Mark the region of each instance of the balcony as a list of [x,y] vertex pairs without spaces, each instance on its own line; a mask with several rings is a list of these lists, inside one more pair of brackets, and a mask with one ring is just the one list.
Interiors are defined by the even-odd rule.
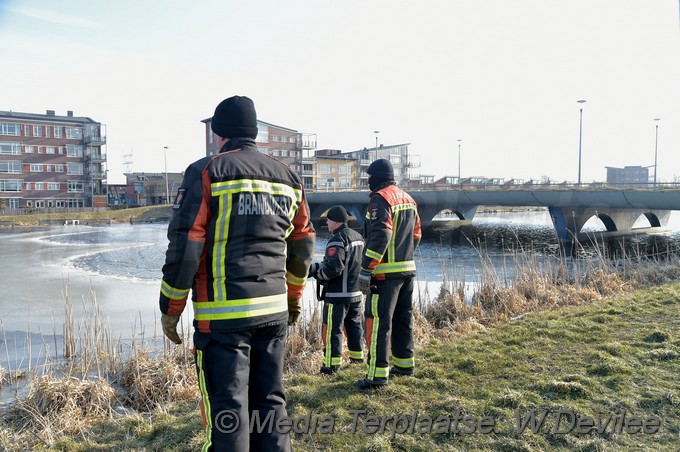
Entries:
[[106,138],[105,136],[97,135],[89,135],[84,137],[84,141],[86,144],[97,145],[105,145],[106,143]]
[[86,156],[86,160],[90,160],[94,163],[97,163],[106,162],[107,158],[106,153],[104,152],[94,152],[92,153],[87,153]]

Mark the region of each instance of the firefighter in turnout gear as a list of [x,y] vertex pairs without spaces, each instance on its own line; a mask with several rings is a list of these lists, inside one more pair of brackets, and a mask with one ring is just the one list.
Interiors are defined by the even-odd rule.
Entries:
[[323,333],[324,355],[323,365],[319,371],[323,374],[332,374],[338,370],[342,362],[342,347],[343,325],[347,338],[350,362],[359,363],[363,362],[361,301],[362,295],[357,279],[361,266],[364,244],[362,235],[348,227],[349,216],[344,206],[336,205],[327,212],[327,227],[333,235],[327,244],[323,261],[312,263],[308,275],[315,278],[323,288],[321,297],[325,302],[323,310]]
[[255,142],[258,130],[254,103],[247,97],[234,96],[223,101],[216,108],[210,124],[220,153],[197,160],[187,168],[173,208],[173,215],[168,228],[169,243],[164,266],[160,298],[163,331],[172,342],[181,343],[175,329],[191,289],[194,315],[194,345],[206,438],[202,451],[243,451],[252,450],[287,451],[291,449],[290,436],[273,429],[251,429],[251,419],[263,420],[273,413],[274,422],[287,417],[286,400],[282,383],[284,347],[288,325],[295,323],[300,314],[302,294],[313,255],[315,237],[300,177],[286,165],[258,151]]
[[[366,326],[366,336],[368,355],[366,377],[356,382],[359,389],[377,388],[388,384],[389,375],[414,375],[414,356],[412,300],[416,271],[414,252],[421,239],[421,226],[416,204],[409,194],[397,187],[391,163],[385,159],[378,159],[371,163],[367,171],[369,177],[368,181],[371,192],[364,225],[365,249],[359,276],[360,289],[367,295],[365,308]],[[391,346],[393,368],[389,369],[389,355]]]

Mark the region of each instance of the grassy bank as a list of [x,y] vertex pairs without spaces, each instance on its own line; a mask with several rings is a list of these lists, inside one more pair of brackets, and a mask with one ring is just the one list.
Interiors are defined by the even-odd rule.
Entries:
[[[459,319],[435,329],[430,320],[417,315],[418,324],[427,323],[427,335],[420,330],[416,377],[395,377],[387,388],[371,393],[358,392],[353,383],[363,375],[360,366],[345,366],[339,374],[325,378],[314,373],[287,372],[286,381],[290,416],[296,421],[298,430],[305,430],[308,417],[317,430],[313,433],[292,433],[295,450],[585,450],[679,450],[680,441],[680,284],[671,284],[557,309],[535,311],[501,320],[494,326]],[[153,410],[113,412],[99,421],[78,428],[73,434],[50,441],[33,432],[41,430],[27,425],[22,432],[4,427],[0,433],[0,446],[30,448],[38,444],[49,450],[198,450],[203,437],[197,398],[194,392],[187,397],[176,397],[176,402],[158,404]],[[571,414],[600,421],[602,433],[586,432],[588,424],[582,424],[583,432],[569,431]],[[640,416],[651,432],[658,420],[658,431],[652,434],[634,433],[641,428],[619,429],[625,411],[626,422],[637,422],[632,416]],[[520,433],[516,429],[532,414],[546,417],[543,427],[529,426]],[[146,380],[148,390],[163,394],[171,382]],[[492,433],[467,433],[484,417],[484,430],[494,423]],[[136,365],[132,374],[140,376],[151,369]],[[455,430],[454,418],[468,416]],[[329,416],[333,417],[334,434],[329,433]],[[427,433],[429,417],[433,420],[432,432]],[[408,423],[415,419],[412,433]]]
[[99,222],[110,222],[114,223],[131,221],[135,222],[148,221],[151,219],[166,220],[170,218],[171,214],[171,207],[167,206],[149,206],[143,207],[92,212],[55,213],[51,214],[32,214],[8,216],[0,216],[0,222],[2,226],[35,226],[49,222],[62,222],[68,220],[77,220],[84,221],[91,220]]

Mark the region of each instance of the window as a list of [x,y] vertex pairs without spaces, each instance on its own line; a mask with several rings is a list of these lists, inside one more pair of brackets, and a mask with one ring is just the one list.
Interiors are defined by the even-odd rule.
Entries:
[[69,139],[82,139],[82,129],[78,128],[68,128],[67,126],[66,131],[66,138]]
[[47,164],[46,163],[45,168],[46,172],[52,172],[53,165]]
[[45,129],[45,137],[49,138],[50,136],[50,126],[46,126]]
[[45,148],[46,152],[44,153],[49,154],[55,154],[56,152],[56,148],[52,146],[48,146]]
[[280,141],[280,137],[277,135],[273,135],[273,140],[274,142],[278,142]]
[[71,198],[69,199],[68,200],[68,207],[72,208],[73,207],[84,207],[84,200],[82,199],[74,198],[76,199]]
[[17,198],[10,198],[5,200],[9,208],[12,209],[18,209],[19,207],[19,199]]
[[83,155],[83,147],[81,146],[69,145],[66,146],[67,150],[67,157],[82,157]]
[[41,164],[31,164],[30,167],[30,171],[33,172],[43,172],[43,165]]
[[0,173],[20,174],[22,171],[22,166],[20,161],[0,161]]
[[55,203],[55,207],[61,208],[66,207],[66,201],[62,200],[56,200]]
[[60,185],[59,183],[51,182],[52,183],[47,183],[47,189],[50,190],[60,190]]
[[0,123],[0,135],[20,136],[20,131],[21,129],[20,124],[12,123]]
[[339,166],[338,169],[340,174],[347,175],[351,174],[351,167],[347,166]]
[[0,179],[0,192],[22,192],[23,180],[19,179],[20,180],[4,180]]
[[21,153],[21,144],[19,143],[0,142],[0,154],[9,155],[20,155]]
[[67,164],[67,174],[82,175],[83,173],[83,164],[82,164],[71,163]]
[[288,151],[286,150],[281,150],[281,156],[283,157],[287,157],[288,155]]
[[295,136],[289,136],[288,139],[289,143],[295,143],[296,141]]
[[43,183],[35,183],[35,190],[44,190],[45,188],[45,184]]
[[25,153],[29,154],[30,153],[35,153],[35,146],[30,145],[26,145],[28,146],[25,146]]
[[68,192],[82,192],[84,191],[83,186],[83,182],[81,181],[68,181],[67,184],[67,188]]
[[259,121],[257,125],[258,127],[258,134],[256,138],[256,142],[261,143],[268,143],[269,141],[269,127],[265,124],[261,124]]
[[54,138],[62,138],[62,128],[59,126],[55,126],[54,129]]
[[62,164],[59,164],[55,165],[55,172],[64,172],[64,165]]
[[42,130],[41,126],[37,125],[34,125],[32,126],[33,130],[33,137],[41,137],[42,135]]
[[318,164],[317,167],[317,174],[331,174],[331,165],[323,164]]
[[45,206],[45,202],[42,200],[35,200],[35,204],[34,202],[36,208],[44,208]]

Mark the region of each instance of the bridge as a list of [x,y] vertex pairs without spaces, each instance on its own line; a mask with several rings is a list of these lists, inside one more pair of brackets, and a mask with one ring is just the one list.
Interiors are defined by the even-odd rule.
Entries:
[[[671,210],[680,210],[680,189],[606,189],[523,189],[517,188],[507,189],[497,188],[488,190],[468,189],[457,189],[429,191],[408,191],[418,204],[422,224],[424,228],[431,226],[435,215],[450,209],[461,220],[471,221],[480,205],[489,206],[538,207],[547,207],[559,239],[564,243],[570,243],[578,234],[587,221],[594,216],[600,219],[608,232],[630,232],[639,217],[645,216],[652,228],[666,227]],[[357,221],[362,226],[369,197],[368,191],[358,192],[345,192],[311,192],[306,194],[313,218],[321,218],[330,207],[337,204],[342,204]]]

